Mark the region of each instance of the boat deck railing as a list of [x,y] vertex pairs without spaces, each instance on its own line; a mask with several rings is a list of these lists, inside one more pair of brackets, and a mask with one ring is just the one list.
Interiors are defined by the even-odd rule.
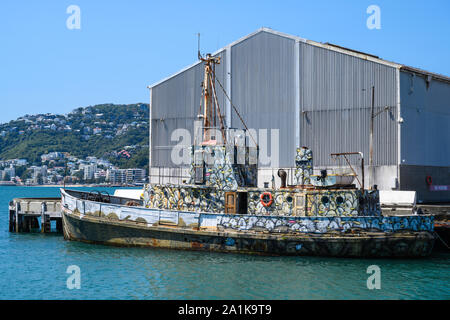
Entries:
[[[149,175],[149,182],[152,184],[166,184],[179,185],[189,183],[190,178],[189,171],[189,167],[177,167],[173,168],[163,167],[157,167],[153,166],[150,170]],[[258,179],[264,178],[260,181],[262,185],[265,182],[269,182],[270,186],[270,178],[272,174],[278,179],[277,173],[277,169],[267,168],[263,168],[259,167],[258,170],[259,175]],[[283,167],[282,169],[286,171],[288,177],[287,180],[287,184],[292,185],[296,185],[295,176],[296,167]],[[333,168],[328,170],[329,174],[348,174],[349,172],[339,168],[335,169]],[[314,175],[320,174],[321,168],[317,168],[312,170]]]
[[68,194],[87,201],[99,202],[103,203],[116,205],[137,206],[143,206],[143,200],[115,196],[108,193],[109,192],[95,190],[87,192],[86,191],[70,190],[65,190]]

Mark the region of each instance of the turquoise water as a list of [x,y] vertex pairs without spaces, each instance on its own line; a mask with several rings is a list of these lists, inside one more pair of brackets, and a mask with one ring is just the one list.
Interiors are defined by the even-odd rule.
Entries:
[[[59,188],[9,187],[0,187],[0,299],[450,299],[450,254],[445,252],[435,253],[430,258],[414,260],[368,260],[308,257],[267,257],[232,254],[195,252],[141,248],[120,248],[65,241],[61,235],[18,234],[8,233],[8,202],[15,197],[59,197]],[[368,276],[367,269],[369,265],[378,265],[381,271],[381,289],[369,290],[366,284]],[[78,265],[81,271],[81,289],[67,289],[66,282],[70,275],[65,272],[70,265]],[[112,193],[113,189],[101,188],[108,191]]]

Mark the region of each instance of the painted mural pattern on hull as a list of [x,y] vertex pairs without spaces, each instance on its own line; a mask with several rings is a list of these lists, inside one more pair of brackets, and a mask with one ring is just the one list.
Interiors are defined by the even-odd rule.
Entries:
[[273,233],[277,232],[298,233],[313,233],[344,232],[354,229],[363,229],[389,233],[403,230],[418,231],[434,231],[434,221],[433,216],[380,217],[375,216],[339,217],[304,217],[280,216],[237,215],[179,211],[171,211],[155,209],[146,209],[139,207],[129,207],[76,199],[72,196],[64,195],[62,204],[68,209],[77,213],[83,218],[84,215],[122,221],[132,221],[151,226],[162,224],[169,224],[175,226],[193,228],[212,228],[216,229],[229,228],[240,231],[257,231]]
[[231,229],[239,231],[253,231],[291,233],[319,233],[321,234],[329,232],[347,232],[352,230],[357,231],[372,231],[390,233],[404,230],[415,231],[433,231],[433,218],[428,216],[387,217],[316,217],[312,218],[308,217],[290,217],[292,218],[278,217],[250,216],[226,216],[222,215],[218,219],[217,225],[219,229]]
[[295,237],[279,238],[262,234],[260,238],[250,237],[244,232],[232,235],[204,234],[170,233],[148,229],[128,228],[109,224],[101,223],[102,233],[98,232],[99,223],[64,215],[63,218],[65,223],[64,234],[66,239],[118,245],[134,246],[159,247],[178,249],[230,252],[285,255],[309,255],[343,257],[422,257],[430,254],[433,246],[433,236],[427,232],[416,232],[414,235],[410,233],[405,235],[388,234],[382,237],[376,237],[365,234],[364,236],[347,236],[341,237],[334,235],[329,237],[315,236],[308,234],[299,234]]

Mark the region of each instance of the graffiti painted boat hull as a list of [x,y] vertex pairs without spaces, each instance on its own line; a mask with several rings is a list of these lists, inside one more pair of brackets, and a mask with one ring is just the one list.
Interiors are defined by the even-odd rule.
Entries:
[[223,232],[203,230],[190,230],[163,226],[145,227],[133,222],[107,221],[106,219],[91,217],[82,217],[63,209],[63,227],[65,239],[91,243],[122,246],[156,247],[160,248],[228,252],[275,255],[308,255],[342,257],[423,257],[430,254],[434,243],[434,238],[430,232],[402,232],[389,235],[381,233],[361,233],[357,235],[349,235],[327,234],[323,235],[305,234],[279,234],[275,235],[263,234],[254,234],[238,232]]
[[[336,231],[319,233],[319,229],[311,233],[276,229],[248,230],[233,229],[233,224],[229,220],[230,215],[184,212],[174,212],[122,205],[119,198],[111,198],[109,203],[96,202],[80,198],[81,192],[61,190],[63,230],[65,239],[92,243],[122,246],[156,247],[161,248],[274,255],[309,255],[343,257],[424,257],[431,253],[435,239],[431,232],[425,231],[375,232],[349,230],[349,232]],[[291,217],[277,217],[278,224],[285,219],[294,219]]]

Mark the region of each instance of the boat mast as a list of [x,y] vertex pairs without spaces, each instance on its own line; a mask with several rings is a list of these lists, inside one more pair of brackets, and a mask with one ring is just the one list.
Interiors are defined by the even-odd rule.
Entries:
[[[204,62],[204,78],[202,84],[203,89],[202,96],[203,112],[199,116],[199,118],[203,118],[203,143],[212,143],[211,130],[216,128],[216,118],[218,117],[222,126],[220,128],[224,144],[226,144],[225,128],[216,93],[215,86],[215,65],[220,63],[220,57],[212,57],[211,54],[206,54],[206,58],[201,55],[199,49],[198,53],[198,57],[200,61]],[[214,140],[218,138],[215,136]]]

